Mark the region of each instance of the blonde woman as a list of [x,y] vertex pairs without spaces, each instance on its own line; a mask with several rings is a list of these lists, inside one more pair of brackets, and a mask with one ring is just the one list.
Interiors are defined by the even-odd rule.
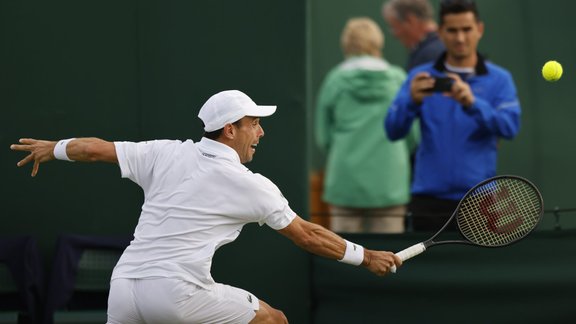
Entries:
[[323,82],[317,100],[315,124],[315,137],[318,147],[326,153],[327,159],[325,174],[323,200],[328,203],[331,215],[330,226],[333,231],[353,233],[365,232],[376,233],[402,233],[405,228],[404,222],[409,195],[410,169],[408,141],[391,142],[387,138],[383,128],[383,124],[388,108],[406,77],[403,69],[388,62],[381,56],[384,43],[384,35],[378,25],[372,19],[362,17],[349,19],[341,35],[341,46],[346,59],[331,70]]

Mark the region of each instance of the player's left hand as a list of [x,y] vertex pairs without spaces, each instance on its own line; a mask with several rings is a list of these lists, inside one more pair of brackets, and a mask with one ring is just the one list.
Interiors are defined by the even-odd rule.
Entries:
[[38,172],[40,163],[50,161],[55,159],[53,152],[55,146],[57,142],[53,141],[39,140],[27,138],[19,139],[19,144],[13,144],[9,147],[15,151],[23,151],[31,153],[17,163],[17,167],[21,167],[34,160],[34,162],[31,174],[33,178]]
[[446,73],[446,75],[454,80],[454,83],[452,87],[452,91],[446,94],[451,97],[457,101],[465,107],[471,106],[474,102],[475,98],[473,94],[469,84],[463,81],[460,76],[454,73]]

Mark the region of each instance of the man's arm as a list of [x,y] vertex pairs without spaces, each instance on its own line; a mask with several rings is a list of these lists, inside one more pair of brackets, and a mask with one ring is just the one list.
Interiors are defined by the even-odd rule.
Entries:
[[417,117],[421,108],[422,102],[426,97],[432,94],[429,90],[434,84],[434,80],[428,72],[419,72],[412,77],[406,80],[397,94],[388,111],[384,121],[384,128],[389,139],[393,141],[401,139],[408,135],[413,126],[413,122]]
[[483,97],[477,96],[474,104],[466,111],[477,120],[479,124],[491,133],[497,136],[507,139],[513,139],[517,134],[520,127],[520,121],[521,109],[515,85],[510,74],[506,74],[493,86],[497,89],[491,92],[492,97]]
[[[347,245],[345,240],[333,232],[319,225],[304,220],[297,216],[288,226],[278,231],[287,237],[300,247],[311,253],[328,258],[339,260],[343,259],[346,252]],[[364,249],[364,256],[362,265],[377,275],[382,276],[388,273],[393,265],[401,266],[402,262],[394,253],[386,251],[379,251]]]
[[[118,163],[115,147],[113,143],[97,138],[77,138],[69,141],[65,148],[66,154],[70,160],[84,162],[95,162],[99,161],[103,162]],[[57,141],[37,140],[35,139],[25,138],[19,140],[19,144],[14,144],[10,146],[11,150],[28,152],[30,154],[16,164],[21,167],[34,160],[32,172],[32,177],[38,173],[40,163],[48,162],[55,159],[54,151]]]

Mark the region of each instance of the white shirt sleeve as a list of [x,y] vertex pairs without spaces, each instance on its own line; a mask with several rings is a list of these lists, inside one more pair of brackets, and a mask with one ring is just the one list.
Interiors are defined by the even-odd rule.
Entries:
[[260,202],[264,211],[263,216],[258,222],[261,225],[266,224],[274,230],[279,230],[284,228],[290,224],[296,216],[296,214],[289,206],[287,199],[282,194],[278,187],[268,179],[262,175],[256,174],[260,179],[261,185],[259,196],[256,200]]
[[164,147],[169,143],[175,141],[163,140],[153,140],[155,141],[137,142],[114,142],[122,178],[128,178],[136,183],[143,188],[148,187],[152,178],[154,165],[160,151]]

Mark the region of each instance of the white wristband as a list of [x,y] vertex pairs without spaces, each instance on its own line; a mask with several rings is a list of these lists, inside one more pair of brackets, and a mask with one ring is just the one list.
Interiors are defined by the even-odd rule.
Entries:
[[68,139],[65,139],[58,141],[53,151],[55,158],[59,160],[63,160],[73,162],[75,162],[69,158],[66,152],[66,148],[69,142],[75,139],[76,138],[72,138]]
[[346,244],[346,248],[345,253],[342,259],[337,261],[341,262],[358,266],[358,265],[363,264],[362,263],[364,259],[364,250],[363,246],[345,240]]

